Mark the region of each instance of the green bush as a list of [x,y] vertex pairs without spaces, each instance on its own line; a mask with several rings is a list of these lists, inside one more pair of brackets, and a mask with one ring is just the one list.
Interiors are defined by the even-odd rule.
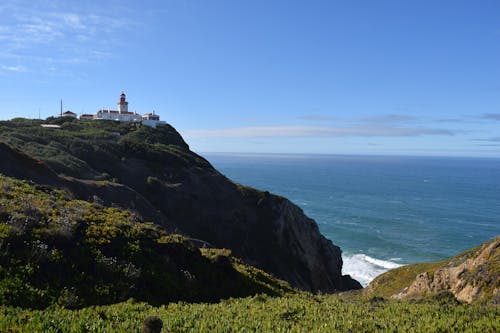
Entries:
[[146,317],[143,323],[142,333],[160,333],[162,329],[163,325],[162,321],[159,317],[155,316],[150,316]]
[[13,179],[0,175],[0,304],[39,308],[56,305],[73,308],[96,304],[107,304],[121,301],[131,298],[156,304],[164,304],[175,300],[196,301],[216,301],[222,298],[244,296],[263,292],[276,295],[292,290],[288,285],[244,264],[240,260],[231,258],[228,250],[220,250],[214,262],[212,254],[215,250],[201,252],[191,241],[180,235],[172,235],[153,223],[138,221],[136,216],[127,211],[71,199],[65,192]]
[[146,180],[147,185],[150,187],[154,187],[159,185],[160,183],[159,179],[155,177],[151,176],[148,176]]

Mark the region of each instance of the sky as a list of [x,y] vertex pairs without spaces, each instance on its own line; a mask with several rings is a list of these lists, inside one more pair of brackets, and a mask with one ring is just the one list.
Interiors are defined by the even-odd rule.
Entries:
[[0,5],[0,119],[49,117],[58,114],[61,98],[65,109],[80,113],[94,113],[101,108],[115,108],[121,92],[126,92],[130,110],[145,114],[153,110],[180,132],[193,151],[201,152],[308,153],[500,157],[500,2],[496,0],[340,1],[181,0],[139,1],[1,0]]

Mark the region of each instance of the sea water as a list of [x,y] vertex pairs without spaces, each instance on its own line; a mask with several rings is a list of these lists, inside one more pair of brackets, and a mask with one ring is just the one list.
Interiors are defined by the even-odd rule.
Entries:
[[321,232],[343,251],[343,274],[349,274],[366,286],[373,278],[389,269],[405,264],[440,260],[475,246],[500,234],[500,159],[425,157],[369,156],[237,154],[203,154],[220,172],[236,182],[284,196],[302,208],[306,214],[317,222]]

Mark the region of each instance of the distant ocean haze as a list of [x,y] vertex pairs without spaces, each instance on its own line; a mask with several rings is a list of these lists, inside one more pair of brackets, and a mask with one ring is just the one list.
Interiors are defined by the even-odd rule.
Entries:
[[236,182],[284,196],[302,208],[306,214],[317,222],[322,233],[343,249],[343,274],[349,274],[366,286],[378,274],[403,264],[440,260],[480,244],[500,233],[500,159],[378,156],[247,154],[203,154],[218,170]]

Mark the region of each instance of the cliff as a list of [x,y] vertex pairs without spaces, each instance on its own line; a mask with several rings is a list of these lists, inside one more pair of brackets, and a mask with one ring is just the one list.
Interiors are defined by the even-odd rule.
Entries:
[[48,184],[67,190],[74,198],[114,207],[118,207],[132,211],[143,220],[154,222],[170,232],[179,232],[189,237],[201,240],[208,246],[231,249],[234,255],[257,267],[291,283],[294,287],[314,292],[331,292],[362,288],[360,283],[341,273],[342,262],[340,249],[321,235],[315,222],[305,216],[302,210],[284,198],[234,183],[218,172],[202,157],[190,151],[188,146],[174,128],[167,125],[155,129],[108,121],[73,121],[55,118],[48,122],[62,125],[60,129],[42,128],[39,121],[18,119],[10,122],[0,122],[0,156],[4,157],[0,166],[0,172],[16,178],[27,179],[43,184]]
[[379,276],[366,288],[366,293],[373,295],[397,298],[415,298],[443,293],[451,293],[459,301],[470,303],[476,302],[485,303],[500,304],[500,236],[472,249],[451,258],[439,262],[410,265],[400,267]]

